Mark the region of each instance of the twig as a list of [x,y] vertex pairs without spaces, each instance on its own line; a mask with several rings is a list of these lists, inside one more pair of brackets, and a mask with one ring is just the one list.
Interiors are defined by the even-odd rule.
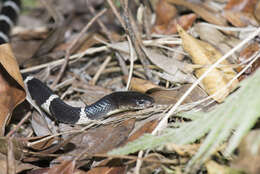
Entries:
[[[146,76],[150,79],[152,79],[152,74],[147,67],[149,65],[149,61],[146,59],[147,55],[146,55],[144,50],[143,49],[144,46],[143,45],[141,37],[139,33],[136,25],[133,19],[133,17],[130,11],[129,12],[128,4],[125,4],[123,9],[124,13],[123,14],[126,27],[126,31],[130,38],[133,44],[133,46],[135,50],[137,56],[141,62],[144,67],[146,74]],[[127,3],[127,2],[128,1],[124,2]]]
[[130,84],[132,77],[134,66],[134,52],[132,44],[130,39],[128,35],[127,38],[129,45],[130,59],[130,68],[128,77],[126,89],[129,90]]
[[57,26],[61,26],[63,24],[64,20],[64,18],[61,13],[52,7],[49,0],[40,0],[41,3],[45,6],[48,11],[48,13],[50,13],[52,17],[53,17],[55,22]]
[[[97,40],[103,43],[107,45],[108,46],[104,46],[89,48],[84,51],[80,53],[75,54],[69,57],[70,60],[75,60],[75,59],[79,60],[80,59],[84,56],[86,55],[90,55],[101,52],[110,50],[110,48],[116,49],[124,52],[124,50],[120,50],[119,48],[113,47],[113,45],[103,41],[103,42],[101,40]],[[181,43],[180,39],[174,38],[170,37],[160,39],[150,40],[145,40],[144,39],[143,44],[149,46],[153,46],[162,47],[159,45],[176,44],[181,44]],[[20,72],[22,73],[26,73],[38,70],[44,68],[52,66],[58,66],[64,63],[65,62],[65,58],[59,60],[57,60],[43,64],[21,70]],[[164,48],[171,51],[175,51],[168,48]],[[97,39],[96,37],[95,39]],[[126,53],[128,53],[127,51]]]
[[111,0],[107,0],[107,1],[113,12],[117,18],[124,29],[126,29],[126,27],[124,21],[119,13],[114,5],[114,4]]
[[103,10],[99,12],[96,16],[92,18],[89,22],[82,30],[78,35],[73,41],[72,43],[66,51],[65,61],[57,77],[51,86],[53,87],[57,86],[56,85],[60,80],[68,64],[70,55],[71,53],[71,51],[78,41],[86,32],[95,21],[107,11],[108,10],[104,9]]
[[108,56],[102,64],[101,66],[93,78],[89,83],[92,85],[96,85],[95,84],[99,77],[106,67],[109,62],[111,61],[112,57],[110,56]]
[[[99,26],[100,26],[102,30],[105,34],[111,43],[115,43],[115,40],[114,42],[112,35],[111,37],[111,32],[109,32],[109,31],[104,24],[100,19],[97,19],[97,22]],[[126,64],[123,59],[120,53],[119,52],[115,52],[117,53],[115,54],[121,68],[124,75],[127,75],[128,74],[126,66]],[[89,4],[88,6],[92,15],[96,15],[94,14],[96,13],[94,8],[92,7],[90,3],[87,4]]]
[[[73,60],[75,59],[79,60],[81,58],[85,55],[90,55],[100,52],[104,51],[108,51],[110,49],[106,46],[100,46],[102,47],[94,48],[90,48],[83,52],[73,55],[69,57],[69,60]],[[28,68],[24,69],[23,69],[19,72],[23,73],[26,73],[38,70],[44,68],[52,66],[58,66],[64,63],[65,62],[65,58],[59,60],[57,60],[43,64]]]

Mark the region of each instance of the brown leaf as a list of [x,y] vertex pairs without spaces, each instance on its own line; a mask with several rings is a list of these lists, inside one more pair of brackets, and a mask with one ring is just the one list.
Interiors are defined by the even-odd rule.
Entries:
[[71,161],[63,161],[60,165],[56,165],[50,168],[46,174],[58,174],[56,173],[63,174],[73,174],[73,172],[75,169],[75,161],[73,160]]
[[224,10],[224,15],[229,22],[238,27],[244,27],[250,25],[258,26],[258,23],[256,19],[255,20],[255,15],[254,13],[257,0],[229,0]]
[[159,121],[157,120],[153,120],[151,121],[146,123],[140,128],[129,137],[126,143],[129,142],[131,142],[142,136],[142,135],[146,133],[150,133],[154,130],[157,125]]
[[[68,154],[65,154],[61,156],[54,161],[59,162],[66,160],[71,160],[72,155],[73,156],[77,156],[83,154],[89,155],[106,153],[107,152],[119,146],[124,143],[127,139],[134,126],[135,122],[135,120],[133,119],[129,119],[116,126],[112,124],[110,125],[103,126],[89,130],[75,136],[76,135],[70,135],[73,137],[66,137],[66,139],[69,139],[71,144],[74,144],[74,146]],[[83,165],[85,164],[83,160]],[[80,165],[82,164],[77,164]]]
[[169,24],[167,29],[164,33],[164,34],[168,34],[168,35],[177,33],[177,24],[178,24],[183,28],[185,29],[183,30],[188,30],[192,25],[194,21],[195,21],[197,16],[196,15],[196,14],[191,13],[193,14],[184,15],[170,22],[170,24]]
[[225,7],[225,10],[240,11],[252,13],[254,12],[254,9],[257,2],[257,0],[229,0]]
[[[15,57],[16,57],[19,64],[19,65],[23,65],[25,67],[29,67],[34,64],[30,62],[33,60],[31,59],[31,58],[35,52],[38,48],[41,42],[38,40],[16,40],[12,42],[12,46],[11,44]],[[35,60],[33,58],[34,62]],[[38,62],[37,62],[38,64],[40,63]]]
[[255,9],[254,13],[257,20],[260,21],[260,1],[258,1],[255,7]]
[[2,44],[4,45],[0,45],[0,64],[1,62],[0,69],[0,91],[1,95],[0,100],[0,131],[0,135],[3,135],[5,126],[7,124],[11,114],[14,108],[23,101],[24,101],[25,97],[26,96],[22,77],[19,70],[19,67],[13,54],[9,44]]
[[[254,42],[250,44],[240,52],[239,60],[238,63],[240,63],[248,61],[248,59],[250,59],[253,54],[254,54],[258,51],[259,51],[260,48],[258,43]],[[258,59],[252,64],[253,65],[249,67],[239,78],[239,80],[243,80],[246,77],[251,74],[257,69],[259,68],[260,64],[260,59]],[[239,67],[235,69],[239,72],[247,65],[245,64],[244,64]]]
[[117,147],[127,140],[129,134],[133,128],[134,126],[135,121],[134,119],[130,119],[130,120],[125,121],[119,125],[115,126],[116,125],[110,125],[102,127],[99,127],[95,129],[90,130],[74,138],[71,142],[72,142],[79,146],[77,148],[83,149],[87,149],[86,153],[91,154],[101,153],[105,153],[110,150],[111,150],[116,147]]
[[[120,160],[116,159],[111,159],[113,160],[107,159],[103,161],[96,167],[91,169],[87,174],[95,174],[104,173],[108,174],[125,173],[125,170],[126,168]],[[145,124],[129,137],[127,141],[122,144],[122,145],[127,143],[133,141],[144,134],[145,133],[151,133],[158,123],[157,119],[152,121],[148,122]]]
[[167,24],[161,25],[155,25],[152,30],[154,32],[160,34],[167,34],[165,35],[175,34],[177,31],[177,24],[178,24],[184,28],[185,30],[189,29],[192,25],[196,18],[196,15],[194,14],[187,14],[189,15],[184,15],[180,17],[173,19]]
[[[151,82],[147,80],[142,79],[133,77],[131,80],[130,87],[131,90],[138,91],[144,93],[146,93],[149,89],[156,88],[160,88],[160,86],[156,85]],[[124,81],[127,82],[128,78],[128,76],[124,76]]]
[[32,140],[29,142],[32,143],[35,141],[38,142],[34,144],[29,148],[35,149],[33,150],[41,151],[48,148],[49,147],[51,147],[55,141],[56,141],[60,138],[56,137],[55,137],[48,139],[43,140],[45,141],[40,141],[45,138],[47,137],[45,136],[41,136],[43,137],[34,137],[32,142]]
[[158,4],[157,2],[156,13],[156,25],[168,25],[171,20],[175,17],[177,13],[177,8],[176,10],[175,6],[169,4],[167,1],[163,0],[159,0]]
[[41,168],[43,169],[38,169],[32,170],[26,173],[29,174],[48,174],[48,172],[49,168]]
[[[212,95],[213,94],[218,91],[219,91],[217,95],[213,96],[213,99],[217,101],[218,102],[222,102],[229,93],[237,86],[239,80],[235,80],[229,88],[224,88],[227,84],[236,74],[234,70],[230,67],[228,61],[224,60],[226,61],[222,61],[221,65],[225,65],[218,68],[213,69],[202,81],[203,86],[208,94]],[[220,58],[222,57],[222,54],[208,43],[198,40],[194,38],[185,32],[182,28],[178,26],[178,31],[182,39],[182,42],[184,50],[190,54],[191,56],[192,61],[196,64],[208,66],[212,65],[215,62]],[[195,74],[198,78],[199,77],[205,72],[206,72],[208,68],[201,68],[197,70],[196,69]]]
[[[114,166],[110,167],[98,167],[94,168],[87,172],[87,174],[124,174],[126,171],[126,166],[121,166],[117,167]],[[122,163],[121,165],[123,165]]]
[[[151,92],[151,96],[155,99],[155,103],[160,104],[165,104],[169,105],[174,104],[179,100],[186,91],[190,88],[191,84],[186,84],[179,87],[171,90],[165,89],[154,89],[149,91],[150,94]],[[183,104],[188,103],[195,102],[206,97],[207,97],[207,95],[200,87],[196,87],[188,96],[184,101]]]
[[224,15],[227,20],[233,25],[237,27],[245,27],[249,25],[258,26],[258,21],[255,19],[254,14],[253,14],[246,12],[245,12],[227,11],[229,10],[225,11],[224,10]]
[[[177,5],[181,5],[186,7],[187,8],[191,10],[199,16],[203,17],[202,18],[210,23],[217,24],[215,25],[220,25],[224,26],[227,25],[226,21],[222,16],[217,13],[212,9],[207,8],[201,3],[193,3],[186,0],[166,0],[167,2],[172,3]],[[201,2],[200,0],[199,2]]]

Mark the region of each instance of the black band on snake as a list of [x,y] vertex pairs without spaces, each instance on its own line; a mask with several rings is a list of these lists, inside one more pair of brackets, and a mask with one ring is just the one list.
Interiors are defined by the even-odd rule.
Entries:
[[[29,94],[39,107],[49,114],[50,114],[58,121],[63,123],[74,124],[84,124],[89,122],[89,120],[98,119],[106,117],[112,114],[128,110],[133,110],[142,109],[148,107],[152,105],[154,101],[150,96],[137,92],[132,91],[122,92],[115,92],[106,96],[102,98],[96,102],[88,106],[84,107],[73,107],[65,103],[56,95],[51,91],[51,89],[44,84],[39,80],[31,76],[23,76],[25,85]],[[9,34],[10,30],[16,21],[20,10],[20,0],[8,0],[3,3],[2,10],[0,16],[0,44],[7,43],[9,40]]]

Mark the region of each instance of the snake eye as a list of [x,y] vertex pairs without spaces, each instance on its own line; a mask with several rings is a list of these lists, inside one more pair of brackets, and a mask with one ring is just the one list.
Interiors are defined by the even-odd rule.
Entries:
[[141,99],[139,100],[137,100],[136,103],[137,105],[141,106],[145,104],[145,100]]

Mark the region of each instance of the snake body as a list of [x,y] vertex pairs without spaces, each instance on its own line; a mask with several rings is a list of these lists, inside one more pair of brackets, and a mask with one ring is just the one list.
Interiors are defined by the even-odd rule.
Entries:
[[[129,110],[133,110],[142,109],[148,107],[152,105],[154,101],[150,96],[137,92],[132,91],[120,92],[115,92],[105,96],[96,102],[88,106],[84,107],[73,107],[67,104],[60,99],[57,95],[52,92],[52,90],[38,79],[32,76],[23,75],[24,83],[27,89],[27,96],[33,100],[34,100],[37,105],[46,112],[54,117],[58,121],[63,123],[72,124],[84,124],[89,122],[89,120],[98,119],[103,118],[115,113],[124,111]],[[20,0],[8,0],[3,3],[2,9],[0,15],[0,44],[8,43],[9,39],[9,34],[10,30],[14,24],[19,14],[20,8]]]

